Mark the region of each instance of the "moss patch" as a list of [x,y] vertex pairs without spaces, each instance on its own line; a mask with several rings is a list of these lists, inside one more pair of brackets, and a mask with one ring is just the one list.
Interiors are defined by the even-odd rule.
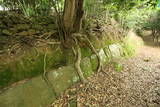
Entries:
[[85,77],[91,76],[90,75],[94,72],[92,70],[92,66],[89,58],[85,57],[87,58],[83,58],[81,62],[81,68]]
[[[35,52],[31,51],[32,52],[27,53],[21,58],[13,61],[6,64],[5,64],[1,62],[0,67],[0,88],[2,88],[9,85],[13,83],[27,78],[31,78],[38,75],[42,74],[44,71],[43,72],[44,62],[44,54],[47,53],[43,51],[39,51],[38,55],[35,55]],[[65,63],[65,61],[62,53],[60,48],[59,47],[56,51],[53,49],[48,50],[48,53],[46,59],[46,70],[49,70],[57,68],[64,65]]]

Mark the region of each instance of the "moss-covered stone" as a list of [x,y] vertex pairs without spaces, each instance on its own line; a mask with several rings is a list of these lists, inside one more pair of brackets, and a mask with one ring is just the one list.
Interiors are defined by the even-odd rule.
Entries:
[[103,49],[100,49],[99,54],[100,58],[102,62],[102,64],[105,64],[107,62],[107,58]]
[[89,47],[81,47],[82,58],[89,57],[93,54],[92,53]]
[[101,49],[102,47],[102,43],[98,38],[97,36],[92,36],[91,38],[91,42],[96,49]]
[[54,94],[52,93],[52,89],[50,89],[41,76],[37,76],[39,77],[34,78],[29,81],[24,82],[26,83],[20,84],[19,84],[7,90],[2,93],[0,93],[0,107],[46,107],[46,105],[50,104],[55,98]]
[[66,65],[69,65],[74,63],[74,59],[75,57],[71,49],[63,49],[63,55]]
[[74,68],[74,66],[68,66],[64,67],[60,67],[59,69],[52,71],[48,73],[48,79],[51,83],[56,93],[59,94],[64,91],[64,90],[70,86],[74,83],[78,81],[79,79],[79,78]]
[[103,49],[105,53],[105,54],[109,60],[110,59],[112,58],[111,51],[110,51],[108,46],[107,46]]
[[109,48],[111,52],[112,57],[116,58],[121,57],[121,53],[120,48],[122,48],[118,45],[120,44],[111,44],[113,45],[109,45]]
[[33,56],[32,57],[30,56],[26,56],[18,60],[16,60],[13,62],[11,62],[7,64],[2,64],[0,65],[4,65],[0,70],[0,74],[1,80],[0,78],[0,83],[4,83],[0,85],[1,88],[5,86],[7,86],[15,82],[22,80],[26,78],[34,77],[34,76],[38,75],[43,72],[43,55],[41,55],[43,54],[39,55],[35,60]]
[[[33,77],[38,75],[44,72],[44,68],[43,70],[44,64],[44,57],[45,53],[46,52],[38,50],[40,51],[37,53],[33,50],[29,51],[31,52],[26,52],[26,54],[22,57],[18,59],[16,59],[10,62],[1,62],[0,60],[0,88],[7,86],[13,83],[24,79]],[[65,62],[61,49],[58,47],[57,46],[56,50],[49,49],[47,53],[46,62],[46,69],[47,71],[53,69],[57,68],[64,65]]]
[[97,55],[92,55],[90,58],[92,69],[94,71],[96,71],[98,66],[98,60],[96,56]]
[[[51,72],[46,73],[48,74],[48,79],[52,86],[48,86],[41,77],[41,76],[36,77],[28,81],[23,84],[19,84],[14,87],[0,94],[0,106],[5,107],[12,105],[16,107],[44,107],[49,104],[49,103],[55,99],[55,97],[53,93],[53,88],[58,95],[59,95],[65,90],[75,83],[75,82],[79,81],[79,78],[72,63],[73,59],[74,59],[73,55],[72,50],[67,50],[63,53],[61,48],[57,46],[52,46],[54,47],[49,48],[47,52],[46,63],[47,63],[46,70]],[[0,78],[3,77],[0,80],[0,83],[4,83],[4,82],[8,83],[12,82],[16,80],[17,81],[23,79],[27,77],[32,77],[42,73],[43,72],[44,60],[44,55],[47,51],[41,50],[38,55],[35,52],[31,54],[31,53],[13,63],[1,65],[0,63],[0,70],[4,70],[4,72],[0,72]],[[86,58],[82,58],[81,65],[81,67],[85,77],[87,77],[92,74],[96,70],[98,63],[96,55],[89,53],[91,52],[87,52],[82,56]],[[99,49],[99,54],[103,64],[104,64],[108,61],[107,59],[111,58],[112,51],[109,51],[109,48]],[[66,63],[71,66],[69,66],[59,67],[58,69],[54,70],[50,71],[53,67],[58,65],[63,65],[62,62]],[[122,69],[120,64],[114,64],[116,71],[118,72]],[[76,105],[74,101],[70,101],[70,106],[72,106]],[[83,47],[82,52],[84,51],[85,53],[85,49]],[[119,47],[115,48],[119,50]],[[7,85],[5,84],[0,84],[1,85]],[[6,67],[5,69],[2,67]],[[23,94],[26,93],[28,94]]]
[[83,58],[81,62],[81,68],[85,77],[87,77],[93,73],[92,68],[92,66],[89,58],[87,57],[85,58]]
[[65,58],[63,54],[63,52],[59,45],[52,47],[48,52],[46,62],[47,64],[47,68],[51,70],[52,69],[57,68],[64,65],[65,63],[66,65],[66,61]]

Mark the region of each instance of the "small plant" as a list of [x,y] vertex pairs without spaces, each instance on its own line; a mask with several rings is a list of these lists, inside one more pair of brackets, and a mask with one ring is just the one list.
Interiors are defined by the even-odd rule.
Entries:
[[22,12],[23,12],[25,16],[29,17],[35,14],[35,12],[32,6],[28,5],[30,4],[27,5],[24,0],[22,0],[22,2],[19,0],[18,0],[18,4],[22,10]]
[[136,48],[132,40],[128,37],[127,36],[124,40],[123,46],[124,54],[122,54],[126,57],[134,55],[135,53]]
[[122,65],[120,63],[116,62],[112,62],[112,64],[116,72],[121,72],[122,70]]
[[143,40],[136,36],[137,35],[133,32],[131,30],[127,37],[124,38],[122,45],[123,51],[124,49],[123,53],[124,57],[126,57],[133,56],[135,53],[137,49],[138,48],[144,45],[144,44]]

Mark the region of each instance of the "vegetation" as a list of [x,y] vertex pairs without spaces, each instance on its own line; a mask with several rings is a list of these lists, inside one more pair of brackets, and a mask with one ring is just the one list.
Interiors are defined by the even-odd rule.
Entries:
[[[23,15],[22,22],[19,23],[15,21],[17,19],[13,19],[13,23],[12,21],[12,17],[7,18],[15,25],[16,23],[19,27],[12,26],[8,21],[2,21],[3,25],[0,30],[0,35],[11,36],[11,35],[22,44],[29,44],[28,40],[33,40],[34,37],[38,41],[33,43],[44,42],[49,45],[57,44],[57,42],[62,45],[63,50],[68,49],[72,49],[76,62],[75,67],[81,79],[81,81],[85,83],[86,81],[81,70],[80,64],[81,58],[87,53],[80,53],[84,51],[83,49],[89,50],[89,56],[93,52],[96,56],[99,64],[98,63],[97,71],[101,71],[103,67],[102,66],[102,62],[97,50],[105,44],[110,44],[114,42],[127,41],[126,37],[128,31],[131,29],[135,31],[140,34],[143,29],[152,30],[153,35],[157,35],[160,31],[160,27],[159,8],[157,7],[158,1],[156,0],[94,0],[0,0],[0,6],[4,8],[4,11],[9,12],[16,12]],[[124,53],[126,56],[134,53],[135,46],[131,41],[125,42],[123,47],[126,51]],[[7,74],[3,74],[9,78],[13,74],[11,73]],[[46,22],[53,18],[54,21],[48,23]],[[65,58],[61,60],[64,63]],[[28,35],[33,35],[29,38]],[[9,31],[5,29],[10,28]],[[28,31],[25,29],[32,29]],[[8,82],[11,80],[4,80]],[[46,72],[45,68],[42,69]],[[30,45],[33,47],[36,45]],[[8,68],[6,71],[9,72]],[[44,58],[40,60],[45,60]],[[41,70],[38,74],[42,72]],[[47,17],[44,19],[43,17]],[[118,65],[118,69],[120,69]]]

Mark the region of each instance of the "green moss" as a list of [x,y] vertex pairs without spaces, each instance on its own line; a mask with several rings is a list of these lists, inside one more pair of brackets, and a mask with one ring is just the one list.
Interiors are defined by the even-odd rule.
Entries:
[[85,57],[87,58],[83,58],[81,62],[81,68],[85,77],[86,77],[90,76],[93,72],[91,63],[89,58]]
[[96,55],[93,55],[90,57],[92,69],[94,71],[96,71],[98,66],[98,61]]
[[57,68],[64,65],[66,61],[61,50],[62,49],[59,49],[55,51],[51,51],[47,56],[46,61],[47,65],[46,68],[51,69]]
[[[4,65],[6,66],[2,66],[0,70],[0,87],[8,86],[9,85],[13,83],[27,78],[31,78],[38,75],[42,74],[44,71],[43,72],[44,62],[44,52],[39,52],[39,54],[38,56],[34,55],[35,53],[33,52],[28,53],[21,58],[7,64]],[[46,70],[49,70],[57,68],[64,65],[65,61],[63,55],[60,49],[55,50],[57,51],[49,50],[46,59]]]
[[10,68],[6,68],[3,72],[0,72],[0,88],[4,87],[5,85],[9,83],[13,75],[13,71],[12,73]]
[[114,40],[108,40],[104,41],[104,46],[107,46],[113,44],[118,43],[118,41]]
[[122,69],[122,65],[121,64],[116,62],[112,62],[112,64],[116,72],[120,72]]
[[87,47],[81,47],[82,58],[89,57],[92,55],[92,54],[91,50]]
[[67,65],[75,63],[74,62],[74,57],[75,57],[71,49],[63,49],[63,62]]
[[102,40],[101,42],[97,36],[91,36],[90,40],[93,45],[96,49],[98,49],[102,48]]
[[107,46],[103,49],[105,53],[105,54],[107,57],[107,61],[109,62],[112,57],[111,53],[108,46]]

